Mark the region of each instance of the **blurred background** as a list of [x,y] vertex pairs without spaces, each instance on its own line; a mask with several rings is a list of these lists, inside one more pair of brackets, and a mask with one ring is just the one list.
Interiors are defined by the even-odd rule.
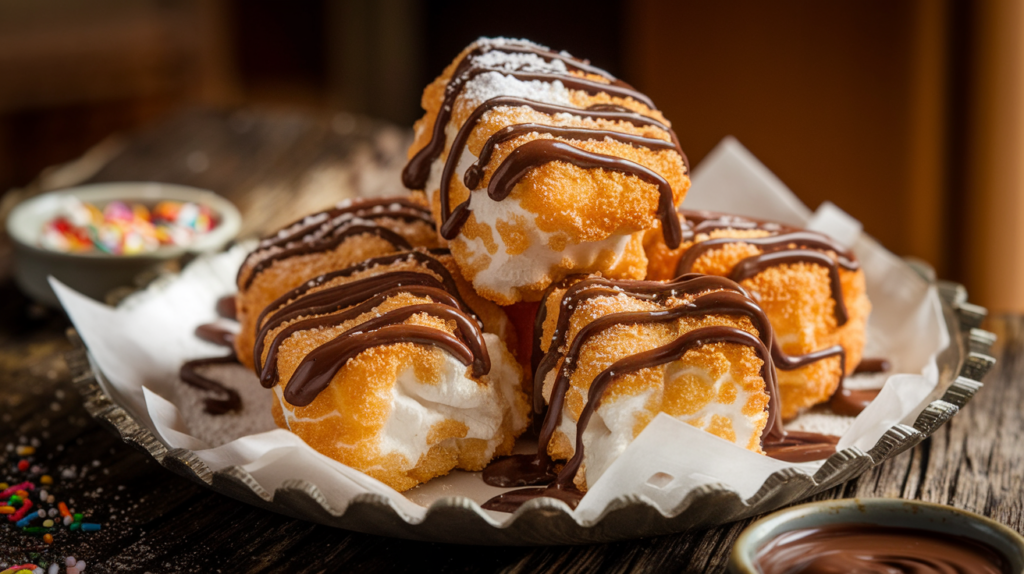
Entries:
[[975,301],[998,311],[1024,311],[1024,197],[1024,3],[1017,0],[865,0],[689,1],[497,2],[424,0],[5,0],[0,3],[0,192],[30,184],[46,167],[75,159],[113,135],[142,129],[188,108],[282,109],[313,113],[349,112],[387,120],[406,129],[419,115],[420,90],[468,43],[482,34],[524,37],[587,58],[649,94],[671,121],[694,166],[726,135],[734,135],[813,208],[829,199],[862,221],[867,231],[898,254],[919,257],[935,266],[940,276],[966,282]]

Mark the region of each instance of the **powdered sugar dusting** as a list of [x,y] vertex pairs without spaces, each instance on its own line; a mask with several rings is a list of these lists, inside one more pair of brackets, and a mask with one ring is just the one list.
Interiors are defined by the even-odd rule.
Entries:
[[[563,105],[570,105],[569,92],[560,81],[523,81],[499,72],[486,72],[476,76],[466,84],[459,98],[458,106],[469,105],[474,108],[492,97],[503,96],[519,97],[541,102]],[[455,126],[456,130],[461,126]]]
[[524,53],[505,53],[497,50],[493,50],[475,57],[472,62],[476,65],[491,68],[497,68],[509,71],[517,71],[551,73],[567,73],[568,70],[563,61],[557,59],[549,61],[539,55]]
[[220,398],[220,394],[195,388],[179,380],[175,386],[176,403],[192,435],[213,447],[217,447],[242,437],[263,432],[277,428],[271,414],[271,406],[274,398],[271,390],[263,388],[253,372],[239,364],[210,365],[200,369],[201,374],[234,390],[239,394],[242,402],[242,411],[213,416],[205,411],[204,402],[206,398]]

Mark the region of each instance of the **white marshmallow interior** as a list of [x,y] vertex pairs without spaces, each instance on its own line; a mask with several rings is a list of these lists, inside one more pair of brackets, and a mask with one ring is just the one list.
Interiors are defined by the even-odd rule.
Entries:
[[[408,462],[408,468],[413,468],[432,446],[427,441],[430,429],[447,419],[465,424],[468,428],[466,439],[481,439],[487,442],[486,456],[490,458],[503,437],[499,432],[504,419],[510,416],[513,429],[518,432],[524,429],[527,423],[525,417],[514,407],[520,379],[512,358],[496,335],[485,333],[484,338],[491,360],[491,369],[480,384],[466,376],[467,367],[446,352],[440,381],[432,384],[420,381],[411,366],[400,373],[391,389],[392,399],[391,410],[380,436],[378,447],[382,456],[400,453]],[[274,390],[289,428],[296,419],[279,385]],[[439,444],[449,446],[457,446],[451,442],[463,439],[449,439]]]
[[[580,268],[593,266],[601,253],[610,251],[621,257],[630,239],[628,234],[615,234],[603,240],[569,245],[559,252],[548,246],[551,235],[540,230],[536,224],[537,215],[524,209],[517,200],[510,197],[500,201],[493,201],[484,188],[471,191],[470,206],[477,221],[490,227],[498,251],[490,254],[482,240],[459,237],[453,241],[463,244],[469,252],[469,264],[474,266],[481,258],[490,257],[489,266],[472,278],[474,287],[512,297],[517,288],[535,284],[550,278],[550,272],[567,258],[573,260]],[[523,81],[495,72],[481,73],[465,84],[456,104],[473,109],[490,98],[501,96],[521,97],[544,103],[570,106],[570,91],[560,82]],[[513,70],[522,69],[533,72],[565,73],[565,64],[558,60],[548,62],[534,54],[513,54],[500,52],[500,41],[498,48],[478,57],[478,61],[487,66]],[[497,231],[497,221],[509,222],[526,220],[530,247],[524,252],[513,256],[508,254],[505,242]],[[425,189],[432,202],[439,189],[445,158],[434,159]],[[463,151],[454,175],[461,179],[468,167],[478,159],[467,147]],[[450,147],[461,126],[451,122],[445,127],[446,149]]]

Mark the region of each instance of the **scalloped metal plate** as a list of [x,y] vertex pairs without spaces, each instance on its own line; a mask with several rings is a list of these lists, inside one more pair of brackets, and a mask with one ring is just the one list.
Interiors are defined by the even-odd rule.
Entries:
[[613,502],[597,520],[578,523],[564,503],[547,497],[533,500],[518,510],[507,523],[498,527],[479,505],[466,497],[448,497],[431,504],[423,520],[413,521],[382,496],[368,494],[356,498],[346,508],[333,508],[315,485],[303,480],[289,481],[273,493],[265,491],[247,471],[236,466],[213,472],[191,450],[170,449],[122,409],[100,384],[101,375],[73,329],[68,334],[76,348],[65,356],[88,412],[129,444],[147,453],[171,471],[245,503],[304,520],[365,533],[425,541],[488,545],[545,545],[597,543],[708,528],[772,511],[855,478],[870,468],[920,443],[959,411],[983,385],[979,382],[996,360],[988,354],[996,336],[978,328],[986,313],[984,308],[968,303],[964,287],[953,283],[938,282],[952,344],[939,358],[940,382],[937,397],[926,405],[912,425],[894,424],[867,453],[856,447],[842,450],[829,458],[813,476],[791,468],[776,472],[768,478],[756,494],[745,500],[724,485],[705,485],[691,491],[677,507],[665,514],[642,498],[625,496]]

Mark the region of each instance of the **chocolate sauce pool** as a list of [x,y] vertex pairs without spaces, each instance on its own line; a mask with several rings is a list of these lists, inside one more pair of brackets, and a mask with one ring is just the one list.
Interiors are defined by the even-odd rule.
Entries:
[[[829,402],[829,406],[835,414],[846,416],[857,416],[877,397],[882,389],[849,389],[845,387],[845,381],[842,381]],[[877,373],[888,372],[891,368],[888,360],[881,358],[864,358],[854,370],[854,374]]]
[[989,545],[967,538],[928,530],[854,523],[825,525],[820,527],[794,530],[777,537],[756,553],[755,563],[763,574],[831,574],[835,573],[894,574],[906,573],[923,574],[950,574],[961,573],[984,574],[1010,574],[1009,564],[1005,557]]

